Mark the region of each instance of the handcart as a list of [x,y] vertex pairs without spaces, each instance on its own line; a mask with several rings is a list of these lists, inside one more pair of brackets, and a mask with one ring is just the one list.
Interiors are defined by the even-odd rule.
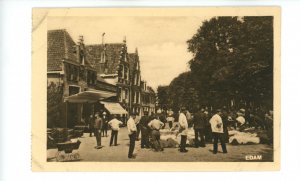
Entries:
[[[57,143],[57,146],[58,150],[56,154],[56,159],[58,162],[71,161],[76,161],[80,160],[80,154],[78,152],[79,147],[81,143],[80,140],[75,141],[77,142],[68,141],[63,143]],[[75,152],[73,152],[73,150],[78,150]]]

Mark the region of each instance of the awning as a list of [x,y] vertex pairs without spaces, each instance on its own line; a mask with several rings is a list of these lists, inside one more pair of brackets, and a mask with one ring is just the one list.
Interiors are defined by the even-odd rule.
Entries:
[[96,90],[98,91],[87,91],[81,92],[77,94],[69,96],[64,99],[64,102],[77,103],[95,103],[102,100],[115,96],[116,96],[116,93],[114,93],[106,91],[100,91]]
[[118,103],[110,102],[106,102],[102,101],[99,103],[104,104],[104,106],[110,113],[111,114],[128,114],[128,112]]

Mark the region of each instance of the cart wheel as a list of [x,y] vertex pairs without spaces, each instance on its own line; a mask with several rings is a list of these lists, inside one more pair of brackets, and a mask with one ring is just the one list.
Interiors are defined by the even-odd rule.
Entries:
[[72,154],[68,154],[68,157],[70,161],[73,161],[74,159],[74,154],[70,153]]
[[60,151],[58,151],[55,156],[57,159],[60,153]]
[[60,162],[64,161],[65,159],[65,155],[61,154],[59,154],[56,158],[57,161]]
[[80,158],[80,154],[79,153],[75,153],[73,156],[74,160],[79,160]]

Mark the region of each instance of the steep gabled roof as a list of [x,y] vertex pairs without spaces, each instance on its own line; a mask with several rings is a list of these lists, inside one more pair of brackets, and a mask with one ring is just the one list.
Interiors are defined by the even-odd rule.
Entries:
[[133,77],[134,69],[135,71],[136,64],[138,60],[138,58],[137,54],[133,53],[129,53],[128,55],[129,59],[129,65],[130,73],[130,77]]
[[[86,56],[87,58],[90,62],[93,67],[97,70],[97,73],[102,74],[116,74],[120,63],[122,51],[124,48],[124,44],[122,43],[111,43],[103,45],[99,44],[91,45],[86,45]],[[105,63],[101,63],[101,55],[104,51],[104,47],[105,49],[105,58],[106,62]],[[107,67],[107,71],[105,73],[105,67]]]
[[77,62],[77,59],[76,52],[74,52],[76,44],[75,43],[69,34],[65,29],[60,29],[58,30],[49,30],[47,34],[47,70],[50,71],[58,71],[62,70],[62,61],[63,59],[67,59],[68,61]]
[[[64,29],[60,29],[56,30],[49,30],[47,36],[47,70],[50,71],[58,71],[62,70],[62,61],[63,59],[68,61],[72,63],[79,64],[79,61],[77,56],[76,47],[77,46],[68,32]],[[87,58],[85,58],[84,65],[85,66],[90,68],[93,69],[93,67]]]
[[147,90],[151,93],[155,94],[155,92],[152,87],[148,86],[147,85]]

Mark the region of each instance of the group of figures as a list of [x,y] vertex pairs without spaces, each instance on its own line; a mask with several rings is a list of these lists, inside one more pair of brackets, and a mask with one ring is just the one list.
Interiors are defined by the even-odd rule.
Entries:
[[111,134],[110,145],[111,147],[114,143],[114,146],[117,146],[118,130],[119,132],[120,127],[123,123],[117,115],[113,114],[109,117],[111,117],[110,121],[105,111],[100,114],[99,112],[95,112],[95,116],[91,115],[89,121],[90,138],[91,137],[93,132],[95,137],[96,137],[96,141],[97,145],[96,144],[95,148],[98,149],[102,148],[101,141],[101,137],[107,137],[108,128],[111,127]]
[[[195,135],[195,139],[194,146],[197,148],[202,147],[206,147],[206,143],[213,143],[213,153],[217,155],[218,149],[218,143],[220,141],[223,153],[227,153],[226,142],[227,144],[229,139],[228,132],[228,127],[242,131],[242,130],[249,127],[253,127],[273,131],[273,111],[265,112],[265,115],[259,115],[263,112],[257,109],[253,110],[249,109],[246,110],[242,108],[237,111],[233,111],[227,110],[224,106],[222,109],[210,110],[207,108],[202,108],[192,114],[183,106],[178,113],[175,113],[170,109],[166,111],[159,110],[155,113],[151,113],[151,116],[146,110],[141,118],[134,113],[130,114],[129,118],[126,122],[127,126],[130,143],[129,144],[128,158],[135,158],[134,152],[135,146],[135,142],[139,140],[139,136],[141,132],[141,149],[147,149],[152,148],[155,152],[164,151],[160,141],[160,130],[168,127],[169,130],[177,130],[180,137],[179,152],[185,153],[189,151],[186,148],[187,143],[188,129],[193,127]],[[110,146],[117,146],[118,133],[120,126],[124,124],[117,115],[111,115],[110,121],[104,111],[101,115],[98,111],[95,115],[90,117],[90,137],[94,133],[97,144],[96,149],[102,148],[101,143],[101,136],[107,136],[107,131],[108,127],[111,127],[111,131]]]

